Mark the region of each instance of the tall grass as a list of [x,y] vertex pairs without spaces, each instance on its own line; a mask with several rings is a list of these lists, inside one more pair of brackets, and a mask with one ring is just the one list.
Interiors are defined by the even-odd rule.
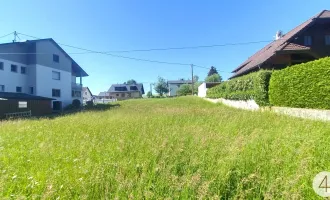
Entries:
[[262,199],[318,199],[312,188],[312,179],[318,172],[329,170],[330,164],[330,123],[306,120],[268,113],[244,111],[210,103],[197,98],[184,97],[173,99],[132,100],[120,102],[120,107],[101,112],[88,112],[52,119],[11,121],[0,123],[0,198],[25,199],[111,199],[115,198],[150,199],[167,198]]

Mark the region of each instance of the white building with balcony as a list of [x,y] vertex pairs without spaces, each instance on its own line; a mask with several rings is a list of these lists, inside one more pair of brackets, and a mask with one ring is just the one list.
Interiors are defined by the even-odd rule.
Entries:
[[82,77],[89,76],[53,39],[42,39],[40,40],[34,40],[23,42],[19,42],[0,44],[0,92],[10,92],[25,93],[38,96],[48,97],[53,99],[52,106],[54,110],[59,110],[68,105],[75,99],[82,101]]

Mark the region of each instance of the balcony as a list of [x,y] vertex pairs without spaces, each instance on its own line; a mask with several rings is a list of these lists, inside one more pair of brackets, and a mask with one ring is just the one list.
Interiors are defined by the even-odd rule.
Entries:
[[79,91],[83,90],[82,89],[82,85],[77,83],[72,82],[72,90]]

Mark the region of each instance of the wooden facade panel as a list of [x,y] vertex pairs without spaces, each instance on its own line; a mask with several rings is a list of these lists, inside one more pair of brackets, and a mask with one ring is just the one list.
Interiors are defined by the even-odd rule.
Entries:
[[[0,118],[4,118],[6,113],[10,113],[21,112],[30,111],[31,109],[32,116],[40,116],[47,115],[52,113],[51,100],[0,100]],[[27,102],[27,108],[19,108],[19,102]]]

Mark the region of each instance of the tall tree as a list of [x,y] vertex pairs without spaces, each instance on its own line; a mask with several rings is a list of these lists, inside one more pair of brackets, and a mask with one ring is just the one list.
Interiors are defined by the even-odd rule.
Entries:
[[212,66],[208,73],[208,77],[214,74],[218,74],[218,73],[215,67]]
[[153,85],[155,86],[154,89],[155,91],[159,93],[160,96],[163,96],[163,94],[168,92],[169,91],[168,86],[164,78],[160,77],[158,77],[158,82],[155,84]]
[[206,77],[205,82],[221,82],[222,81],[222,77],[218,74],[213,74],[213,75]]
[[133,79],[131,79],[126,82],[123,84],[137,84],[137,82]]

